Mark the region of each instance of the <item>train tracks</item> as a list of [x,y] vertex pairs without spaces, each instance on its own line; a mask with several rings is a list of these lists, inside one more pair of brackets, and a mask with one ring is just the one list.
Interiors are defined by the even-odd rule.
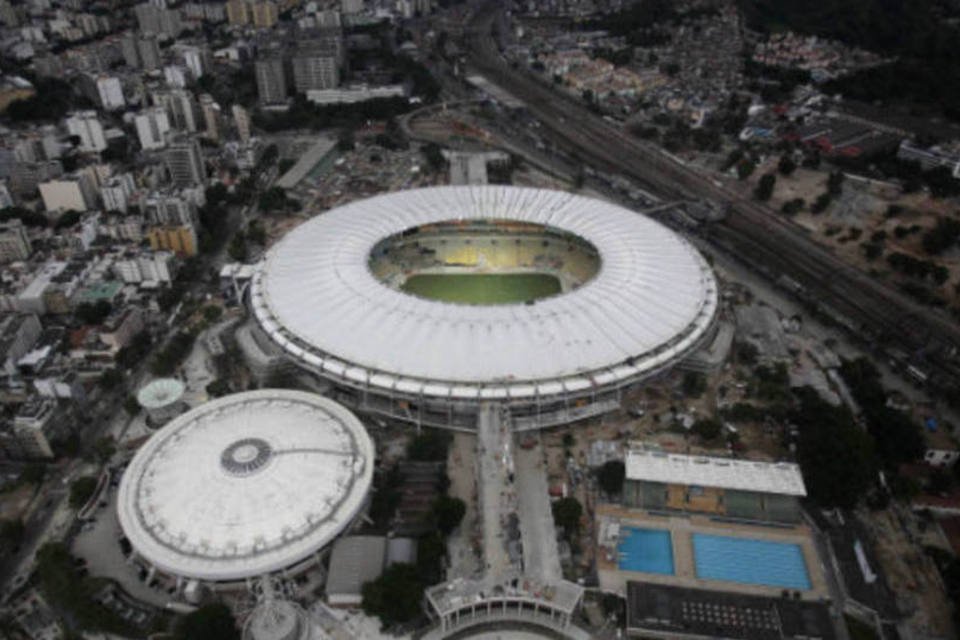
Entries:
[[714,242],[748,262],[760,266],[773,279],[783,276],[798,284],[803,298],[871,341],[906,354],[907,358],[936,373],[941,387],[952,387],[960,381],[960,367],[953,360],[953,347],[960,344],[960,326],[940,312],[921,305],[896,290],[847,263],[806,235],[800,228],[760,204],[727,189],[694,170],[679,163],[654,146],[628,136],[580,104],[556,92],[531,75],[506,65],[495,45],[490,30],[500,10],[498,3],[486,2],[474,16],[468,28],[468,63],[482,74],[524,102],[559,144],[574,152],[586,165],[626,176],[654,194],[670,200],[688,200],[695,198],[730,204],[730,215],[709,230]]

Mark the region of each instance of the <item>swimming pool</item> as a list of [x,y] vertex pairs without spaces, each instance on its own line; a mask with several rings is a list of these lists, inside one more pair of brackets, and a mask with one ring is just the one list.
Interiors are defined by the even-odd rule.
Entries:
[[674,574],[673,552],[670,532],[665,530],[646,529],[629,527],[621,529],[621,538],[618,546],[619,568],[623,570],[670,575]]
[[810,582],[800,545],[741,538],[694,533],[692,537],[696,574],[700,578],[803,590],[810,589]]

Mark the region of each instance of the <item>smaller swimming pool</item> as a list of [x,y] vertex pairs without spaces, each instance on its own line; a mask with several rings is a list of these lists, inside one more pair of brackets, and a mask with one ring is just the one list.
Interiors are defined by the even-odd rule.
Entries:
[[674,574],[673,552],[670,532],[666,530],[646,529],[630,527],[624,527],[621,531],[621,538],[618,546],[619,566],[621,570],[670,575]]
[[801,547],[797,544],[694,533],[692,537],[696,574],[700,578],[750,584],[805,590],[811,587]]

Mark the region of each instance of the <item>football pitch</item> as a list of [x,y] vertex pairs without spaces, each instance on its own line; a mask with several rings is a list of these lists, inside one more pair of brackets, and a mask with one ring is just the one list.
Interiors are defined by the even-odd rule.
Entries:
[[524,274],[423,274],[410,276],[400,288],[405,292],[421,297],[439,301],[465,304],[484,305],[519,303],[554,295],[561,292],[560,281],[550,274]]

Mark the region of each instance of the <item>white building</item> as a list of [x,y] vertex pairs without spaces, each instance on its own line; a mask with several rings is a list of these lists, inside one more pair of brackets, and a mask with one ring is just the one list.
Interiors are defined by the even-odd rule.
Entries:
[[330,104],[353,103],[380,98],[404,97],[407,93],[402,85],[391,85],[372,87],[365,85],[356,85],[352,87],[311,90],[306,91],[307,99],[316,104]]
[[112,266],[114,274],[123,281],[130,284],[151,283],[169,283],[173,280],[175,258],[172,252],[166,251],[146,251],[137,255],[116,260]]
[[123,213],[127,212],[130,198],[134,193],[136,188],[132,175],[128,173],[124,173],[112,177],[103,184],[101,188],[101,197],[104,207],[108,211],[119,211]]
[[126,105],[121,82],[118,78],[110,76],[100,76],[96,82],[96,86],[102,107],[107,110],[116,110],[124,108]]
[[364,0],[341,0],[341,10],[343,14],[354,14],[362,12],[364,8]]
[[87,173],[81,173],[66,177],[41,183],[38,186],[45,209],[49,212],[61,212],[70,210],[81,211],[86,211],[95,207],[96,203],[96,190],[92,180]]
[[179,131],[192,133],[198,131],[197,108],[193,95],[190,91],[178,89],[165,92],[158,92],[153,95],[154,104],[164,107],[171,118],[173,127]]
[[187,83],[187,79],[185,69],[178,65],[168,65],[164,67],[164,78],[166,83],[169,87],[182,89],[186,87]]
[[163,148],[166,144],[166,133],[171,130],[169,119],[165,110],[159,106],[144,111],[135,117],[135,124],[141,146],[144,150],[154,150]]
[[70,135],[79,137],[80,141],[79,150],[88,153],[100,152],[108,147],[103,127],[98,118],[96,111],[90,110],[72,113],[66,120],[65,124]]
[[7,263],[16,261],[25,260],[29,257],[32,251],[32,247],[24,225],[19,219],[12,219],[6,222],[0,223],[0,263]]
[[184,63],[187,68],[194,79],[198,79],[204,75],[204,56],[201,50],[196,47],[186,47],[182,49]]

